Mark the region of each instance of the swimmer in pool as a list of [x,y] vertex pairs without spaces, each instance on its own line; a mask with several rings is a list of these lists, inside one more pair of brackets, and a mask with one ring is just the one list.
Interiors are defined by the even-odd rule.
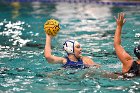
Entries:
[[66,68],[85,68],[90,66],[94,66],[99,67],[99,65],[94,62],[91,58],[84,56],[82,56],[82,49],[79,42],[78,42],[74,40],[69,40],[65,41],[63,45],[63,49],[66,51],[67,55],[67,57],[60,57],[52,55],[51,50],[52,52],[51,47],[51,41],[53,37],[53,36],[46,34],[46,43],[45,47],[44,52],[45,57],[49,63],[58,63],[63,64],[63,67]]
[[116,23],[117,25],[114,38],[114,47],[117,55],[119,59],[122,63],[123,67],[122,65],[122,74],[127,77],[139,76],[140,74],[140,45],[136,46],[134,49],[134,53],[138,59],[136,60],[133,59],[132,56],[129,55],[124,49],[121,45],[121,36],[122,28],[126,21],[126,19],[124,17],[124,13],[119,13],[118,16],[118,18],[115,17]]

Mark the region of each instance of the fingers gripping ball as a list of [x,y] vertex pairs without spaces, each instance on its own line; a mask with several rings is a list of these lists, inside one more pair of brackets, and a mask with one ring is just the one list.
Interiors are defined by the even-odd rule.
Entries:
[[56,36],[60,29],[59,22],[53,19],[51,19],[47,21],[44,25],[44,29],[46,33],[47,34],[52,36]]

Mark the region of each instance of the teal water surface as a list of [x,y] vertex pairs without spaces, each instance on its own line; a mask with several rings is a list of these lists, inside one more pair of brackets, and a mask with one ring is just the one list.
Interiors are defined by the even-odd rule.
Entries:
[[[140,89],[140,78],[136,77],[131,79],[112,79],[101,76],[96,73],[101,71],[112,72],[121,72],[121,63],[117,58],[113,46],[113,41],[114,33],[116,25],[114,18],[115,15],[120,12],[125,12],[127,21],[123,28],[122,37],[122,44],[127,51],[130,55],[134,56],[133,51],[134,46],[140,43],[140,6],[115,6],[101,5],[81,3],[55,3],[33,2],[9,3],[1,2],[0,5],[0,93],[67,93],[130,93],[139,93]],[[61,29],[57,36],[52,40],[52,44],[53,54],[59,56],[64,56],[66,55],[62,48],[63,42],[68,39],[75,39],[81,43],[83,51],[83,55],[91,57],[95,62],[101,64],[101,69],[90,68],[81,70],[79,69],[76,70],[68,69],[65,70],[61,68],[61,64],[49,64],[44,57],[45,35],[43,28],[45,21],[51,18],[59,20],[61,27]]]

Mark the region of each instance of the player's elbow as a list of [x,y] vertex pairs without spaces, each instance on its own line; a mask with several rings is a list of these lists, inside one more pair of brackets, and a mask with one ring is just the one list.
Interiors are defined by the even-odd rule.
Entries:
[[45,57],[49,64],[50,62],[51,64],[52,60],[51,55],[49,54],[44,54]]
[[48,53],[44,53],[45,58],[48,59],[52,56]]

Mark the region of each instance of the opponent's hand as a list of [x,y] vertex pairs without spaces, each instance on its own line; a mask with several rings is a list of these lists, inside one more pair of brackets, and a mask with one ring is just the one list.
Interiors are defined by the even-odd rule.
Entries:
[[114,17],[116,21],[117,26],[121,26],[122,27],[126,21],[125,17],[124,19],[125,14],[121,12],[122,13],[118,13],[118,17],[117,19],[115,15]]

